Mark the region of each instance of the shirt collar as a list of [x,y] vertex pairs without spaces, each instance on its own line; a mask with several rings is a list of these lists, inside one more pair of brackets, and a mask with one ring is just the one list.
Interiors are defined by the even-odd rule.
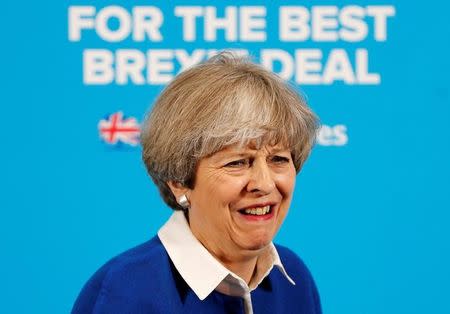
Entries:
[[210,293],[216,289],[223,293],[230,295],[241,295],[255,289],[270,272],[275,265],[292,285],[296,284],[288,275],[282,264],[275,246],[271,243],[267,252],[258,258],[256,274],[250,283],[250,287],[238,276],[226,268],[210,254],[207,250],[197,239],[193,234],[185,217],[183,211],[175,211],[169,219],[161,228],[157,233],[168,254],[174,265],[182,277],[198,297],[201,300],[205,299]]

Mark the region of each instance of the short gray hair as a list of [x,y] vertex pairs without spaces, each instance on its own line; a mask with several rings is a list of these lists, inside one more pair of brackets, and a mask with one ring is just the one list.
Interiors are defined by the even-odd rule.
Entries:
[[290,148],[295,168],[298,173],[310,153],[318,126],[318,120],[305,101],[298,93],[277,75],[252,62],[248,58],[236,56],[227,52],[223,52],[179,74],[162,92],[144,122],[141,133],[142,157],[149,174],[158,187],[165,202],[174,209],[181,209],[167,184],[171,180],[190,188],[194,188],[196,167],[200,159],[211,155],[227,146],[238,143],[244,145],[250,141],[256,141],[257,145],[282,143]]

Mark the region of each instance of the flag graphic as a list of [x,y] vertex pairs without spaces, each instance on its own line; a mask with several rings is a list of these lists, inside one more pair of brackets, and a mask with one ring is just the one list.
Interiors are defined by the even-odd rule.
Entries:
[[132,117],[125,118],[122,112],[119,111],[109,115],[104,119],[100,120],[98,127],[100,136],[106,143],[114,145],[120,142],[134,146],[136,146],[139,142],[140,128],[138,123],[136,119]]

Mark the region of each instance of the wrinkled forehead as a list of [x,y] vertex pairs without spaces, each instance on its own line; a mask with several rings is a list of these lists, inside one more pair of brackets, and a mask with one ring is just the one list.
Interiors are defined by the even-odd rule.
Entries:
[[259,145],[253,140],[244,145],[237,143],[224,147],[220,150],[202,159],[207,159],[212,161],[212,162],[230,158],[245,157],[255,156],[261,154],[267,156],[278,154],[291,154],[291,150],[285,145],[279,144],[272,145],[268,144]]
[[204,157],[210,157],[214,155],[233,154],[237,155],[242,154],[253,153],[257,151],[263,151],[268,154],[273,154],[282,151],[286,151],[291,152],[292,148],[289,144],[284,135],[283,136],[279,135],[280,140],[275,137],[271,137],[265,136],[257,138],[247,139],[242,139],[238,142],[224,144],[227,142],[223,141],[223,145],[218,145],[215,150],[212,151]]
[[223,147],[220,151],[246,151],[263,150],[269,152],[275,152],[285,150],[289,150],[290,148],[288,144],[284,142],[273,142],[261,139],[253,139],[243,143],[236,143]]
[[[264,136],[259,138],[254,139],[250,139],[241,143],[235,143],[222,148],[222,150],[235,151],[258,150],[264,150],[268,152],[274,152],[284,150],[289,150],[290,146],[286,140],[278,141],[275,137],[271,138],[267,136],[265,138]],[[281,138],[285,136],[280,134],[279,137]]]

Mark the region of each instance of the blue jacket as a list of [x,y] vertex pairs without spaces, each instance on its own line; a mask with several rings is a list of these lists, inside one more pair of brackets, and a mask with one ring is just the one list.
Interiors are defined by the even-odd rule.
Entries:
[[[99,269],[85,285],[77,299],[72,310],[72,314],[142,314],[146,313],[157,314],[187,313],[198,314],[244,313],[243,299],[229,296],[214,291],[202,302],[184,281],[173,265],[160,240],[157,236],[149,241],[126,252],[114,258]],[[316,287],[310,273],[302,261],[289,249],[277,245],[276,247],[286,271],[295,282],[295,286],[290,284],[283,276],[278,269],[274,268],[271,272],[251,294],[254,314],[282,314],[286,313],[307,314],[321,314],[320,300]]]

